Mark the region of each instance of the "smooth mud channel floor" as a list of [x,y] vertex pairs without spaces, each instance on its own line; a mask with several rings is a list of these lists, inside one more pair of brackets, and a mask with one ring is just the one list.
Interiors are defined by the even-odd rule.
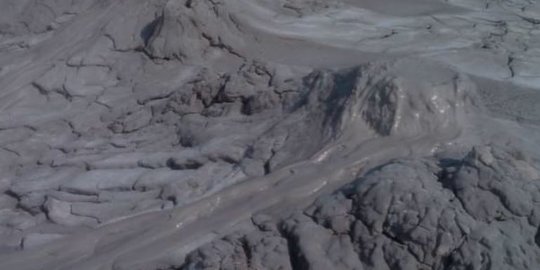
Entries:
[[540,28],[540,4],[532,0],[199,0],[1,0],[0,5],[0,269],[35,270],[281,269],[422,270],[540,270]]

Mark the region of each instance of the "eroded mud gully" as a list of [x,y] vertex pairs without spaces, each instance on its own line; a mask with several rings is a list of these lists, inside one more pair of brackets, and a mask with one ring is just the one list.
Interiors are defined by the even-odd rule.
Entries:
[[540,269],[540,127],[540,5],[533,1],[421,0],[332,0],[254,0],[151,0],[5,0],[0,3],[0,269],[258,269],[355,269],[388,270]]

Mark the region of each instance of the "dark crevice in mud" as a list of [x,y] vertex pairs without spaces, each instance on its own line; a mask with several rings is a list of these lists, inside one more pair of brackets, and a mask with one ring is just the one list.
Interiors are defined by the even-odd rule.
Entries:
[[271,173],[270,161],[269,160],[265,162],[264,165],[264,175],[267,175]]
[[19,200],[20,200],[20,196],[16,194],[16,193],[11,190],[6,190],[8,191],[3,192],[3,194],[16,199]]
[[138,47],[134,49],[134,51],[140,53],[150,60],[157,64],[165,62],[173,61],[174,60],[181,61],[186,56],[179,54],[181,55],[176,54],[172,56],[175,58],[172,58],[167,56],[161,57],[156,56],[149,51],[148,49],[142,47]]
[[162,14],[144,27],[143,28],[140,33],[140,36],[143,41],[145,46],[148,46],[154,35],[159,32],[162,24],[163,24],[164,17]]
[[228,53],[244,60],[247,60],[245,56],[244,56],[238,52],[232,47],[224,43],[220,37],[216,40],[212,37],[206,33],[202,33],[202,37],[207,41],[210,47],[218,48],[219,49],[228,52]]
[[465,162],[462,160],[446,159],[442,159],[438,162],[441,169],[439,172],[435,173],[437,180],[441,185],[445,189],[449,191],[453,194],[453,198],[449,201],[457,201],[461,208],[466,212],[472,217],[476,216],[468,211],[470,210],[466,207],[466,203],[463,199],[459,194],[454,183],[455,179],[455,174],[463,164]]
[[446,270],[450,270],[456,264],[454,256],[459,249],[466,243],[467,237],[468,236],[463,236],[459,244],[445,255],[443,255],[438,264],[439,268],[435,268],[437,269]]
[[204,108],[207,109],[211,107],[216,104],[231,103],[235,101],[229,97],[225,94],[225,90],[227,86],[227,85],[231,80],[231,76],[227,75],[223,77],[223,81],[219,88],[217,92],[212,98],[209,102],[204,100],[200,94],[197,94],[197,98],[203,101]]
[[527,22],[528,22],[534,25],[540,25],[540,19],[531,18],[531,17],[520,16],[520,18]]
[[165,196],[163,196],[163,190],[162,193],[160,196],[161,197],[165,200],[169,201],[174,204],[173,205],[177,206],[179,203],[177,197],[173,195]]
[[296,236],[290,232],[289,232],[282,226],[285,224],[281,224],[278,228],[280,235],[286,240],[288,249],[288,255],[291,268],[297,270],[306,269],[310,269],[309,264],[307,260],[304,256],[298,244],[298,240]]
[[389,240],[397,244],[404,246],[406,246],[406,245],[405,241],[398,236],[396,236],[387,231],[383,229],[382,234],[384,236]]
[[252,264],[253,256],[252,251],[249,246],[249,244],[246,238],[245,237],[240,239],[241,245],[241,247],[246,257],[247,265],[248,268],[252,268]]
[[204,164],[198,161],[194,160],[189,160],[180,163],[175,161],[174,159],[168,159],[166,163],[167,167],[168,167],[173,170],[194,170],[198,169],[204,165]]
[[301,89],[302,89],[300,96],[297,101],[290,105],[287,111],[289,113],[293,113],[307,106],[309,103],[310,94],[317,89],[318,84],[324,79],[324,72],[320,71],[315,71],[302,78],[302,85]]
[[241,108],[241,113],[244,115],[248,116],[253,115],[256,113],[256,109],[253,104],[256,100],[256,97],[252,96],[250,97],[242,97],[241,100],[242,105]]
[[179,128],[177,133],[178,139],[178,144],[182,146],[182,147],[189,148],[195,147],[198,143],[198,142],[194,133],[188,129],[183,128]]
[[514,78],[516,73],[514,69],[513,64],[515,59],[514,58],[512,55],[509,55],[507,58],[507,66],[510,73],[510,78]]
[[440,171],[436,173],[437,180],[441,183],[442,187],[449,190],[453,193],[455,193],[454,187],[452,183],[453,181],[454,173],[463,163],[463,161],[455,159],[440,159],[438,165],[441,169]]
[[359,74],[359,68],[354,68],[344,73],[339,73],[334,76],[334,85],[333,89],[330,94],[325,101],[326,105],[326,109],[325,114],[326,117],[323,123],[323,126],[329,126],[334,131],[339,128],[340,120],[346,108],[345,104],[352,95],[355,89],[357,82]]
[[540,226],[539,226],[536,233],[535,237],[534,241],[535,240],[536,245],[540,248]]
[[272,171],[272,169],[271,162],[274,157],[276,153],[275,150],[272,149],[271,151],[271,155],[268,159],[264,164],[263,166],[264,168],[264,175],[267,175],[271,173]]
[[449,254],[441,259],[441,266],[442,270],[452,269],[451,268],[451,267],[454,263],[454,259],[452,255],[453,254]]

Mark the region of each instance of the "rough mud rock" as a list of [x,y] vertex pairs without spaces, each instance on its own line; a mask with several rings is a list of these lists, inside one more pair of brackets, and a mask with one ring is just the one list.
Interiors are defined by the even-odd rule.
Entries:
[[[277,222],[267,221],[263,228],[255,218],[253,231],[245,234],[237,233],[208,244],[189,255],[185,265],[178,269],[275,269],[492,269],[533,269],[539,266],[540,247],[538,243],[538,213],[540,206],[537,199],[540,186],[536,168],[522,158],[497,147],[484,146],[475,148],[461,160],[447,159],[408,159],[392,161],[372,170],[334,194],[321,197],[303,211]],[[252,239],[266,238],[267,246],[280,256],[266,265],[261,265],[259,258],[268,256],[268,249],[261,249],[251,243]]]

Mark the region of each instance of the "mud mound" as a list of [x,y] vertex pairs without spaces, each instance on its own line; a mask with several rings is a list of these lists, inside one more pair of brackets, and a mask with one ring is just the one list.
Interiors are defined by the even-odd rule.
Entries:
[[141,34],[143,36],[145,45],[144,50],[150,57],[167,60],[174,59],[185,61],[200,61],[206,58],[216,50],[226,52],[239,57],[244,57],[234,48],[240,48],[247,45],[248,40],[243,40],[247,37],[242,32],[241,25],[229,11],[223,8],[223,2],[219,1],[168,1],[166,5],[161,9],[159,16],[146,26]]
[[[326,109],[317,108],[312,111],[321,111],[325,113],[325,124],[334,127],[335,132],[342,133],[349,129],[368,127],[377,134],[383,136],[409,136],[458,129],[466,121],[465,113],[482,110],[477,95],[475,85],[466,76],[444,68],[425,65],[421,68],[416,69],[414,73],[408,72],[405,68],[419,64],[414,61],[403,61],[396,63],[387,63],[371,64],[344,71],[339,72],[327,79],[323,74],[312,75],[311,81],[313,91],[326,105]],[[431,73],[431,78],[422,77],[426,73]],[[325,81],[331,81],[330,85]]]
[[178,269],[227,269],[237,267],[251,269],[481,269],[533,269],[539,265],[540,247],[535,239],[539,228],[538,213],[540,206],[535,198],[540,188],[538,184],[538,169],[521,156],[509,153],[500,148],[476,147],[462,160],[396,160],[372,170],[334,194],[322,197],[302,212],[281,220],[275,220],[265,215],[253,216],[253,230],[248,233],[236,233],[206,245],[188,256],[186,264]]

